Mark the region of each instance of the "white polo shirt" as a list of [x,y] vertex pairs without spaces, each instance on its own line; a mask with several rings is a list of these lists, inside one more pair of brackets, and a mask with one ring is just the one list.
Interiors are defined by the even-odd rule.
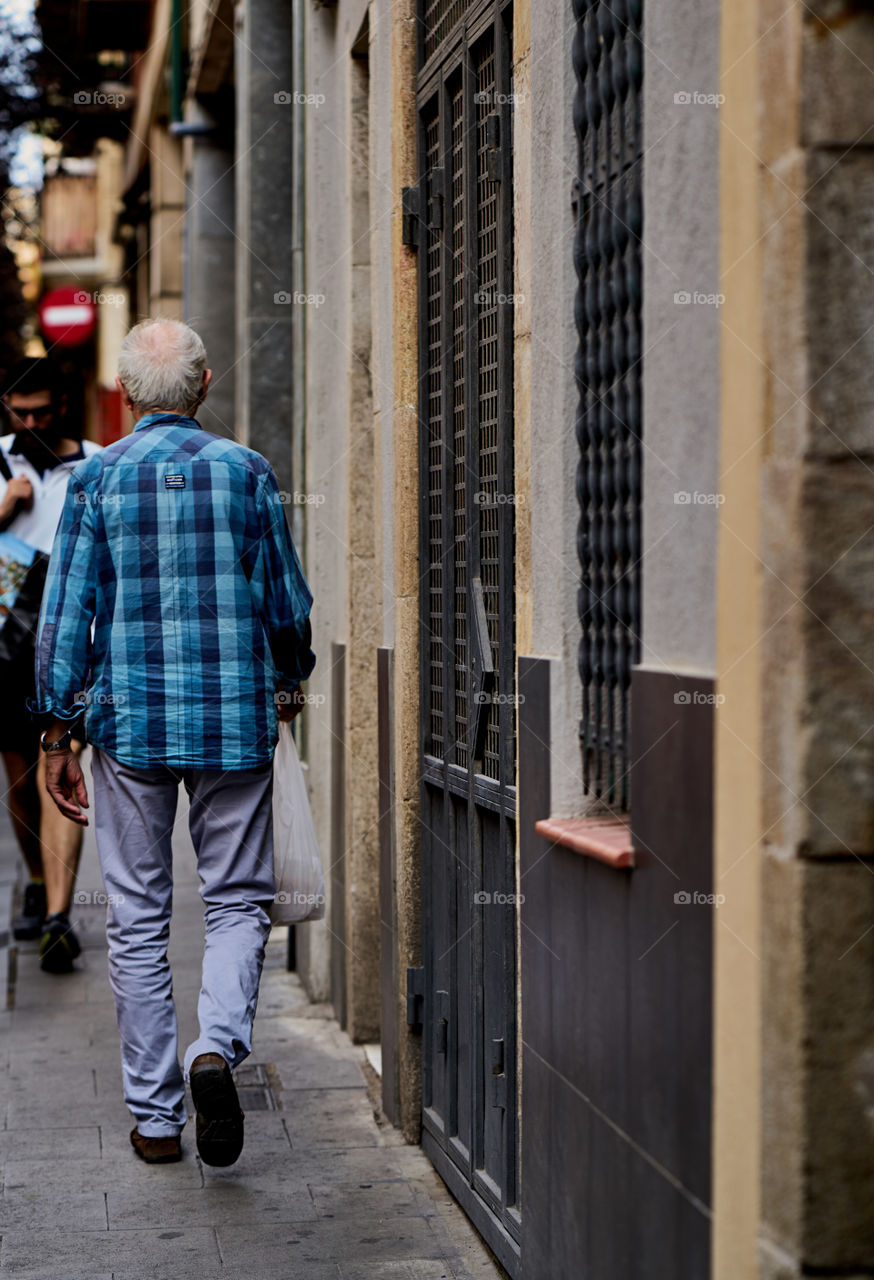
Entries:
[[[0,437],[0,445],[13,476],[25,476],[31,483],[33,490],[33,504],[30,510],[20,510],[11,524],[7,527],[9,532],[46,554],[50,553],[64,503],[69,475],[82,458],[73,458],[40,475],[22,455],[9,453],[15,437],[14,433]],[[99,451],[102,447],[84,439],[82,449],[86,458]],[[0,474],[0,501],[5,493],[8,481]]]

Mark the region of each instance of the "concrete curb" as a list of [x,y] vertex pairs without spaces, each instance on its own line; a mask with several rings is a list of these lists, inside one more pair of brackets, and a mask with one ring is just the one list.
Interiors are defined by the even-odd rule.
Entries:
[[0,1012],[9,1008],[14,976],[10,966],[10,949],[13,941],[11,927],[15,885],[10,883],[0,885]]
[[17,887],[20,873],[19,868],[20,856],[12,834],[2,833],[0,837],[0,1010],[7,1008],[8,995],[12,976],[10,969],[10,951],[15,942],[12,936],[12,919]]
[[14,881],[7,883],[0,883],[0,954],[9,947],[12,937],[11,929],[15,887]]

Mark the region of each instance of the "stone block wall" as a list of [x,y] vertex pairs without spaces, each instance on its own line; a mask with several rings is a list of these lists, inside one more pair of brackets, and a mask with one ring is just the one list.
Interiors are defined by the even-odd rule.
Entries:
[[761,5],[761,159],[763,163],[763,356],[766,412],[762,445],[762,597],[763,603],[762,1192],[761,1269],[769,1277],[866,1273],[874,1266],[874,861],[874,374],[874,312],[871,305],[874,264],[874,12],[858,4],[821,0],[782,11],[778,3]]

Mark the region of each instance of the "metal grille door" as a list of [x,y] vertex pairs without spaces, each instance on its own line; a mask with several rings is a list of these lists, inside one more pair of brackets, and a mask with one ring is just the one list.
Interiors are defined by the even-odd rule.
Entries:
[[412,202],[420,260],[420,453],[422,577],[423,941],[423,1146],[483,1234],[511,1273],[518,1267],[516,1020],[514,533],[512,377],[512,146],[511,11],[509,5],[437,0],[423,4],[419,56],[420,181]]

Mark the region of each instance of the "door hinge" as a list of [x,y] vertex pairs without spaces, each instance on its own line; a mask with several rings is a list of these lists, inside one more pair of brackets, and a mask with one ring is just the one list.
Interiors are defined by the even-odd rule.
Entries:
[[504,1053],[504,1039],[491,1039],[491,1106],[506,1109],[507,1101],[507,1078],[505,1070]]
[[417,248],[419,244],[419,228],[421,211],[420,190],[418,186],[402,187],[402,244]]
[[408,967],[407,972],[407,1023],[416,1033],[421,1033],[423,1026],[424,1004],[424,976],[425,972],[423,967]]

